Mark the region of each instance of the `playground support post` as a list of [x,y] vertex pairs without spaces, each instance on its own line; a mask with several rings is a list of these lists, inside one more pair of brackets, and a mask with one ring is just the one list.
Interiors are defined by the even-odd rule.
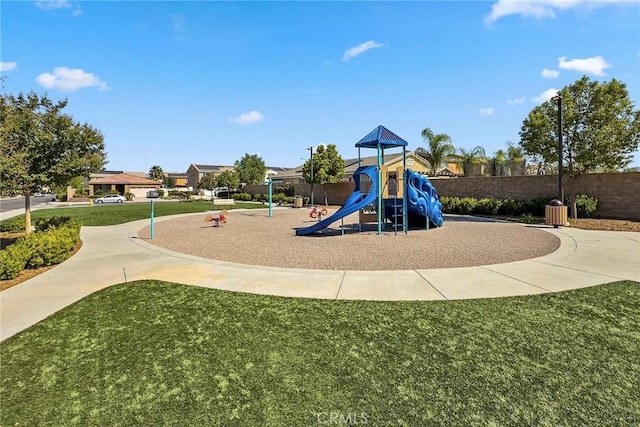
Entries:
[[269,205],[269,217],[272,217],[272,186],[273,182],[271,178],[269,178],[268,183],[268,187]]
[[151,222],[150,227],[150,232],[151,240],[155,239],[154,238],[154,201],[152,198],[151,203],[150,222]]

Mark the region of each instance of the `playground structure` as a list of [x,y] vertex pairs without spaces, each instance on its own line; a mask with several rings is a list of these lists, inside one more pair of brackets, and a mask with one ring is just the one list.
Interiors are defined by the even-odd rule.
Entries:
[[[377,234],[382,234],[382,225],[389,221],[392,225],[395,232],[400,228],[407,234],[409,224],[419,225],[423,224],[428,230],[430,226],[440,227],[443,223],[442,207],[434,187],[426,177],[406,168],[406,150],[407,142],[384,127],[380,125],[357,143],[358,153],[358,167],[352,176],[356,187],[342,207],[329,217],[310,226],[296,230],[296,235],[300,236],[309,235],[327,227],[338,220],[342,220],[342,232],[344,233],[344,217],[359,211],[358,230],[362,230],[362,222],[377,222]],[[385,149],[402,147],[402,166],[390,171],[383,163]],[[361,148],[375,148],[377,152],[377,165],[361,166]],[[364,212],[374,210],[374,214]]]
[[227,221],[227,210],[223,209],[220,213],[219,215],[207,215],[205,218],[205,222],[214,222],[213,227],[219,227],[221,223],[222,224],[226,223]]

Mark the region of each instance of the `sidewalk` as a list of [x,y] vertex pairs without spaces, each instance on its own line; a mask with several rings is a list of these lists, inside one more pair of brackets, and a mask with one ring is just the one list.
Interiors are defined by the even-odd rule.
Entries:
[[[70,259],[37,277],[0,293],[0,340],[10,337],[93,292],[118,283],[147,279],[154,279],[232,291],[293,297],[364,300],[441,300],[511,296],[561,291],[621,280],[640,280],[640,233],[624,232],[590,231],[568,228],[544,228],[561,239],[561,247],[550,255],[518,262],[464,268],[393,271],[339,271],[287,269],[236,264],[176,253],[153,245],[137,236],[138,230],[148,224],[148,219],[116,226],[83,227],[81,231],[83,245],[80,251]],[[176,217],[160,217],[158,222]]]

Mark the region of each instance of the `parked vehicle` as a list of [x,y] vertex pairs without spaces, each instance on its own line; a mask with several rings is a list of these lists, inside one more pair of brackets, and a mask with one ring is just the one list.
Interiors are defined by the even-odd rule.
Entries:
[[126,200],[123,196],[115,194],[108,194],[106,195],[95,199],[94,202],[99,204],[106,203],[122,203]]
[[150,190],[152,191],[148,191],[146,197],[149,198],[159,198],[160,196],[159,192],[154,190]]
[[44,194],[39,192],[37,192],[32,196],[37,197],[44,197]]

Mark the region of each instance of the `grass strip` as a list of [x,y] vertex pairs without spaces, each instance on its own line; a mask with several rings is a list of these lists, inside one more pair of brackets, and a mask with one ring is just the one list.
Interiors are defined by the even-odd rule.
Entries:
[[89,296],[1,344],[2,425],[54,425],[309,426],[333,423],[406,426],[531,425],[600,425],[634,426],[640,423],[640,282],[620,282],[561,293],[509,298],[435,302],[366,302],[299,299],[241,294],[155,281],[140,281],[114,286]]
[[[150,203],[126,203],[124,204],[81,206],[38,210],[32,211],[32,219],[45,218],[53,216],[69,216],[78,220],[85,226],[101,226],[121,224],[132,221],[150,218]],[[220,210],[221,208],[213,205],[210,201],[194,201],[190,202],[158,202],[154,204],[154,217],[179,214],[204,212],[212,210]],[[251,203],[236,203],[232,209],[265,209],[266,205]],[[11,221],[11,218],[4,221]]]

